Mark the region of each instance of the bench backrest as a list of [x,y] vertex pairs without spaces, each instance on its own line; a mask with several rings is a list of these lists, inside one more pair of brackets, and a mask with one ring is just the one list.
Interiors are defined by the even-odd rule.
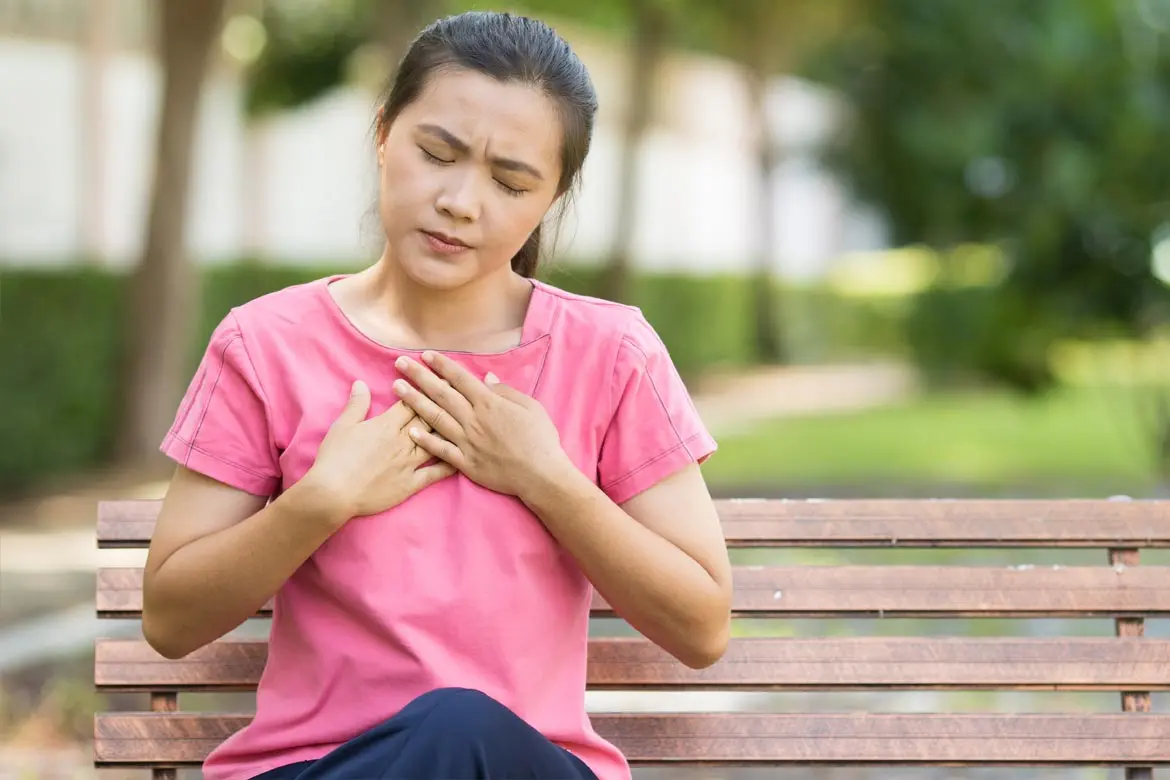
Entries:
[[[592,713],[594,725],[636,764],[1125,765],[1127,779],[1151,778],[1154,765],[1170,764],[1170,715],[1152,713],[1150,692],[1170,690],[1170,641],[1143,637],[1145,618],[1170,616],[1170,567],[1138,565],[1141,548],[1170,548],[1170,502],[1131,501],[842,500],[832,501],[720,500],[720,516],[734,557],[736,634],[724,659],[704,671],[689,670],[640,637],[594,638],[589,647],[588,687],[592,690],[860,691],[927,690],[1119,691],[1121,712],[1005,713],[786,712]],[[268,652],[264,641],[221,640],[175,662],[161,658],[141,640],[102,640],[96,646],[95,683],[99,692],[149,691],[152,712],[104,712],[95,719],[95,765],[151,767],[154,778],[175,778],[176,767],[196,766],[212,748],[247,722],[248,715],[178,712],[179,693],[254,690]],[[1112,636],[938,636],[916,627],[905,636],[784,636],[784,618],[1109,618]],[[813,561],[773,565],[795,554],[788,548],[910,549],[915,548],[1098,548],[1099,564],[974,565],[942,561],[881,563],[879,553],[863,553],[869,562]],[[100,504],[96,538],[103,549],[147,547],[160,504],[156,501],[114,501]],[[121,619],[141,617],[141,569],[105,567],[97,572],[97,615]],[[592,615],[612,618],[611,609],[597,597]]]

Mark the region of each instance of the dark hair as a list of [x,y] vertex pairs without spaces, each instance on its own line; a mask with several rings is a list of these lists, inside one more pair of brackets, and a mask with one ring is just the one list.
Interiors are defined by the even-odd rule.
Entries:
[[[588,70],[565,41],[549,25],[534,19],[503,12],[471,11],[437,20],[424,29],[414,40],[400,63],[392,83],[381,101],[381,112],[375,133],[380,136],[404,108],[420,96],[430,75],[443,69],[464,68],[490,76],[502,82],[518,82],[536,87],[558,102],[564,134],[561,147],[561,172],[557,192],[562,196],[576,184],[591,142],[597,98]],[[541,228],[539,224],[511,261],[512,269],[530,278],[537,271],[541,245]]]

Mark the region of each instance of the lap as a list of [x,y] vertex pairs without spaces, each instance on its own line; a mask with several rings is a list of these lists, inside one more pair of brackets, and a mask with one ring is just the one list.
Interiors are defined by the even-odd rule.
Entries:
[[416,698],[397,714],[351,740],[316,761],[280,767],[253,780],[352,780],[356,778],[395,780],[399,778],[457,780],[597,780],[581,760],[549,740],[505,706],[480,691],[461,688],[441,688]]

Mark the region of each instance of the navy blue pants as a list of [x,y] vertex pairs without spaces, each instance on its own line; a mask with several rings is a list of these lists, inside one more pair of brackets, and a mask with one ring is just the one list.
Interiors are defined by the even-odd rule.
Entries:
[[352,739],[317,760],[291,764],[260,774],[254,780],[598,780],[582,760],[550,741],[500,702],[481,692],[462,688],[441,688],[419,696],[392,717]]

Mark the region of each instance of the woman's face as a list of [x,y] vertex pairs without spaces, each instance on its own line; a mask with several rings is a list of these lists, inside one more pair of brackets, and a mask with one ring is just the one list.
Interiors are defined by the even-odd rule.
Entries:
[[518,83],[504,83],[470,70],[452,69],[433,73],[418,98],[403,109],[385,132],[378,149],[380,172],[380,213],[391,259],[419,285],[448,290],[509,267],[511,260],[537,226],[558,194],[562,128],[555,103],[538,89]]

